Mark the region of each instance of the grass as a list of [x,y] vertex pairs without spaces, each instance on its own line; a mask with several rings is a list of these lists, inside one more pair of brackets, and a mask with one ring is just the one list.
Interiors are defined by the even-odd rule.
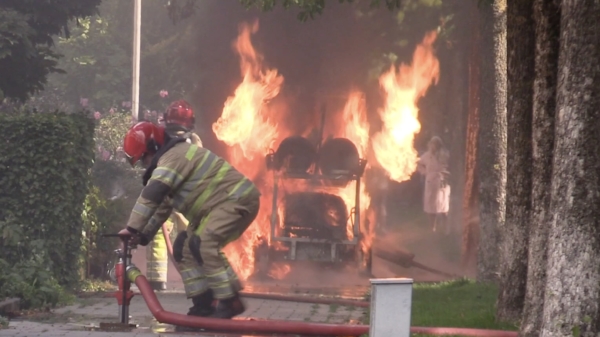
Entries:
[[[432,284],[415,284],[413,292],[411,325],[427,327],[455,327],[505,330],[518,330],[514,324],[499,323],[495,322],[495,303],[498,289],[493,285],[477,283],[466,279],[452,281]],[[367,312],[364,323],[368,324],[370,314]]]
[[516,325],[495,322],[495,303],[498,291],[496,286],[462,279],[458,280],[434,284],[416,284],[413,291],[412,326],[432,326],[478,328],[485,329],[516,330]]

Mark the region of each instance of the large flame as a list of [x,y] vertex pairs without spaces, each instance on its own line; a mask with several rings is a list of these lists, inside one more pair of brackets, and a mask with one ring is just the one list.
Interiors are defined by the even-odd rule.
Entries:
[[391,179],[400,182],[407,180],[416,169],[417,153],[413,146],[414,138],[421,128],[418,118],[418,111],[417,102],[424,95],[431,84],[439,81],[439,62],[434,53],[433,44],[437,36],[434,31],[426,35],[423,41],[416,49],[413,55],[412,65],[401,64],[398,69],[392,65],[391,69],[380,77],[379,82],[386,95],[385,107],[379,111],[383,124],[382,130],[376,134],[372,140],[372,145],[377,161],[388,173]]
[[[245,24],[240,25],[240,34],[234,45],[241,58],[240,62],[243,81],[236,89],[234,95],[229,97],[225,103],[222,115],[213,125],[213,129],[218,139],[229,145],[241,150],[241,155],[245,158],[251,160],[257,155],[265,155],[278,136],[277,125],[269,115],[267,103],[279,94],[284,78],[274,69],[264,69],[262,65],[262,56],[256,52],[250,41],[251,35],[258,31],[258,20],[251,25]],[[242,157],[234,159],[238,161],[243,161]]]
[[[352,91],[349,95],[343,110],[341,123],[338,124],[343,127],[338,133],[340,137],[346,138],[352,141],[356,146],[361,158],[365,159],[369,143],[369,125],[367,121],[367,112],[365,95],[359,91]],[[356,183],[354,182],[336,192],[345,202],[348,208],[355,204],[356,190]],[[363,223],[364,215],[370,203],[370,198],[365,189],[365,183],[361,184],[359,193],[360,199],[360,204],[355,206],[359,208],[361,216],[360,223]],[[350,239],[354,237],[352,230],[352,222],[348,221],[347,232]]]
[[[247,279],[254,270],[254,249],[262,238],[270,239],[271,209],[273,205],[273,176],[267,172],[264,159],[271,149],[290,134],[284,127],[284,111],[268,104],[279,94],[284,79],[277,70],[264,67],[263,58],[254,48],[251,42],[251,36],[258,31],[258,22],[251,24],[242,24],[233,48],[239,54],[242,81],[225,103],[221,117],[213,124],[213,130],[217,138],[229,146],[227,157],[231,164],[256,183],[262,194],[260,211],[255,221],[239,240],[227,246],[225,251],[241,278]],[[439,74],[439,63],[433,53],[432,45],[436,38],[436,33],[430,33],[416,49],[411,66],[403,64],[397,69],[393,67],[380,77],[380,84],[386,94],[386,105],[379,112],[383,122],[383,129],[370,140],[365,97],[361,91],[351,91],[342,111],[338,111],[328,129],[333,136],[347,138],[355,144],[361,158],[366,158],[371,145],[377,161],[388,173],[391,178],[397,181],[404,181],[415,171],[417,154],[413,147],[414,136],[420,129],[416,104],[433,82],[437,82]],[[309,186],[306,182],[287,182],[281,181],[277,213],[281,227],[284,213],[282,197],[286,194],[310,189],[339,195],[345,202],[349,212],[355,207],[356,183],[351,183],[344,187]],[[371,200],[363,182],[359,191],[360,204],[356,206],[361,213],[362,248],[366,250],[372,240],[372,230],[364,226]],[[272,277],[281,278],[291,270],[288,264],[274,264],[269,272]],[[353,239],[352,220],[347,223],[347,239]],[[312,128],[320,126],[315,124]]]
[[[251,41],[251,35],[259,30],[257,21],[251,25],[245,24],[240,25],[239,35],[233,46],[240,57],[241,72],[243,76],[242,83],[236,88],[235,93],[226,100],[221,117],[213,125],[213,130],[217,138],[231,147],[227,150],[230,163],[253,181],[265,172],[264,163],[264,157],[281,134],[275,117],[280,117],[269,108],[268,103],[279,94],[284,78],[274,69],[263,68],[262,57],[253,47]],[[260,237],[269,237],[270,189],[259,187],[263,195],[260,211],[255,221],[244,234],[241,239],[227,246],[226,253],[241,278],[246,279],[252,272],[254,268],[254,249]]]

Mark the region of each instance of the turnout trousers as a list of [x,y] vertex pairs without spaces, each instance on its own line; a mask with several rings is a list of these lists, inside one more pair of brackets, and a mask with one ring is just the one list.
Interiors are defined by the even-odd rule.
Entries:
[[179,233],[174,245],[174,256],[182,277],[187,298],[191,298],[205,292],[209,289],[213,290],[215,299],[229,299],[242,289],[241,283],[221,249],[231,242],[239,238],[255,219],[260,207],[260,195],[250,194],[239,200],[229,200],[217,205],[205,215],[197,226],[188,226],[187,231]]
[[[162,227],[157,233],[146,249],[146,264],[147,272],[146,272],[148,281],[155,282],[160,282],[167,283],[168,259],[168,255],[167,248],[163,231],[162,232]],[[167,222],[167,228],[170,232],[174,226],[171,222]],[[165,234],[169,236],[169,233]]]

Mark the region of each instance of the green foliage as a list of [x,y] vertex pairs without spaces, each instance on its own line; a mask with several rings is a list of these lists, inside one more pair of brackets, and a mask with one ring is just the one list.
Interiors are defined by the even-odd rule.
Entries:
[[[132,119],[131,115],[125,112],[114,112],[106,115],[99,119],[95,130],[94,139],[97,151],[100,147],[104,150],[107,151],[110,158],[116,158],[119,150],[122,146],[124,137],[129,128],[132,124]],[[101,156],[103,154],[98,151],[97,154]]]
[[[3,272],[0,275],[0,298],[11,297],[19,297],[21,300],[21,308],[31,308],[52,307],[61,302],[66,296],[65,292],[59,284],[48,266],[47,260],[40,251],[32,259],[19,261],[15,264],[10,263],[6,260],[0,258],[0,267]],[[42,246],[42,242],[37,242],[37,246]]]
[[[131,53],[133,5],[131,1],[111,0],[104,0],[100,6],[98,15],[80,20],[69,25],[71,33],[69,37],[61,37],[56,40],[56,51],[64,55],[59,61],[57,67],[63,69],[66,73],[50,75],[44,91],[34,96],[28,103],[38,109],[65,104],[68,109],[77,109],[83,101],[88,109],[105,113],[112,109],[122,108],[129,109],[131,86]],[[189,64],[192,57],[184,52],[193,32],[191,22],[176,26],[171,22],[161,1],[143,2],[142,13],[140,100],[142,109],[159,110],[165,109],[169,99],[159,96],[160,90],[167,90],[172,96],[181,97],[187,94],[187,89],[192,88],[197,74],[189,72],[182,64]],[[180,52],[173,53],[174,49]],[[169,87],[164,87],[167,82]]]
[[[296,7],[300,9],[298,16],[299,21],[307,21],[309,18],[314,20],[315,14],[322,14],[326,4],[326,0],[282,0],[282,6],[286,9]],[[280,2],[276,0],[240,0],[240,3],[247,8],[253,7],[257,7],[264,11],[270,11]],[[400,9],[403,0],[371,0],[370,5],[372,8],[380,6],[383,1],[389,10]],[[345,2],[350,3],[355,2],[352,0],[337,0],[341,3]]]
[[54,88],[63,99],[75,105],[79,103],[81,97],[95,103],[92,108],[106,111],[112,107],[121,106],[122,102],[130,100],[129,94],[131,83],[131,41],[132,35],[131,16],[127,16],[130,3],[110,1],[102,4],[100,8],[102,16],[90,17],[80,20],[77,25],[71,25],[71,37],[60,37],[57,42],[57,50],[65,56],[59,63],[60,67],[65,71],[70,80],[65,80],[65,75],[59,74],[51,77],[49,88]]
[[[0,184],[2,188],[0,195],[0,258],[14,267],[3,269],[3,274],[17,275],[29,268],[35,274],[23,281],[33,286],[33,280],[50,283],[53,278],[58,284],[72,288],[76,286],[80,278],[82,233],[83,229],[82,213],[93,160],[93,122],[82,114],[68,115],[60,113],[44,114],[26,114],[0,115],[0,132],[3,136],[3,143],[0,149]],[[11,286],[11,282],[5,279],[0,285],[0,289],[4,290]],[[47,298],[51,302],[56,298]],[[49,274],[42,274],[45,269]]]
[[106,292],[111,290],[115,290],[115,285],[106,281],[94,279],[87,279],[83,281],[82,282],[80,288],[81,292]]
[[114,233],[124,227],[134,203],[142,188],[140,174],[123,161],[122,154],[118,149],[122,146],[123,138],[131,123],[131,116],[127,113],[121,112],[107,113],[96,121],[96,127],[94,135],[96,158],[92,171],[92,187],[87,195],[83,214],[84,224],[84,243],[83,247],[86,270],[85,274],[87,278],[106,279],[109,266],[115,257],[113,251],[117,248],[118,244],[117,240],[100,237],[104,233]]
[[59,72],[57,61],[60,55],[53,50],[53,37],[63,32],[68,36],[68,24],[71,20],[85,17],[94,14],[101,0],[64,0],[59,2],[51,1],[27,0],[3,0],[0,6],[0,74],[0,99],[9,98],[24,101],[32,94],[42,89],[50,73]]

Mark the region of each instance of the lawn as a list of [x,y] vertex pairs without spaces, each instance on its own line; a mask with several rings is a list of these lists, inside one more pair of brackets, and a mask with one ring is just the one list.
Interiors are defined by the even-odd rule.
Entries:
[[447,327],[459,327],[489,329],[512,330],[518,329],[515,325],[494,322],[495,304],[498,289],[495,285],[482,284],[463,279],[454,281],[432,284],[415,284],[413,292],[412,317],[412,326]]
[[[500,323],[495,322],[495,303],[498,291],[496,286],[478,283],[465,279],[439,283],[415,283],[413,290],[411,326],[420,327],[448,327],[505,330],[518,330],[518,327],[512,324]],[[369,316],[368,312],[364,323],[369,325]],[[420,334],[414,334],[411,336],[429,336]]]

